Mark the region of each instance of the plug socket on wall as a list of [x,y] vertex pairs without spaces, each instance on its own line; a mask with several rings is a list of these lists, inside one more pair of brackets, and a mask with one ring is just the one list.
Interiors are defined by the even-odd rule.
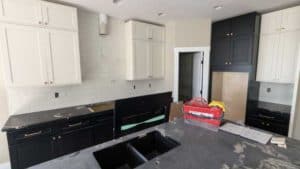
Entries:
[[55,98],[59,98],[59,93],[57,92],[55,92],[54,95]]

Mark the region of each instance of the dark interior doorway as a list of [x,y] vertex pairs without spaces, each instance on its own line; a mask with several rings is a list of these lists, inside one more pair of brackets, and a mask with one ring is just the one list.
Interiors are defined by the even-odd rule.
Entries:
[[179,57],[179,100],[182,101],[186,101],[190,100],[193,96],[193,73],[194,53],[181,53]]

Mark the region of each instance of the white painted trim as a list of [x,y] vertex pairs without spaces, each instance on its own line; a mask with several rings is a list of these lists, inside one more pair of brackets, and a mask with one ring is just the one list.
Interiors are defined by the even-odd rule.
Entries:
[[174,102],[178,102],[178,96],[179,80],[179,76],[178,78],[179,72],[179,54],[182,53],[193,52],[197,53],[200,52],[204,52],[204,64],[203,81],[204,79],[203,88],[203,95],[205,99],[208,99],[209,80],[209,75],[210,51],[210,47],[181,47],[179,48],[174,48],[174,77],[173,90],[173,94]]
[[0,169],[11,169],[10,163],[8,162],[0,164]]
[[290,117],[289,132],[288,136],[293,138],[294,126],[296,116],[295,115],[297,107],[297,102],[300,97],[298,97],[300,81],[300,43],[299,45],[299,50],[297,60],[298,63],[297,64],[295,81],[294,86],[293,97],[291,113]]

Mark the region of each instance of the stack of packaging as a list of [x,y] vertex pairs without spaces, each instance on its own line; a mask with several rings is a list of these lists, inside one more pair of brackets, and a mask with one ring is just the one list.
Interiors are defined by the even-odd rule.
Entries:
[[223,119],[224,113],[224,105],[222,102],[218,102],[214,101],[210,104],[208,104],[206,100],[202,98],[195,98],[190,101],[185,103],[183,107],[184,117],[185,121],[189,123],[195,124],[199,123],[200,125],[202,124],[210,126],[218,127],[220,126]]

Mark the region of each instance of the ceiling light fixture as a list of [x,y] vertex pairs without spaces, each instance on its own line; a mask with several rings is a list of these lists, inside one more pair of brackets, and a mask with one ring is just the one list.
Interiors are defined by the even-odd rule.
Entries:
[[164,16],[165,16],[165,13],[161,12],[160,12],[157,14],[159,17]]
[[114,5],[115,4],[119,4],[122,0],[113,0]]
[[214,9],[216,10],[220,10],[224,7],[222,6],[215,6]]

